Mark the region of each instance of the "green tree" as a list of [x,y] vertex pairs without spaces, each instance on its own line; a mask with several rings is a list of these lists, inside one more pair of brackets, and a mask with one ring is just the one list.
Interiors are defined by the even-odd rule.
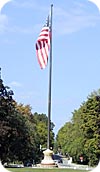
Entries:
[[[37,113],[33,114],[30,105],[18,104],[18,103],[14,101],[13,96],[12,98],[13,92],[7,87],[5,87],[2,80],[0,80],[0,159],[2,159],[2,161],[24,161],[31,160],[31,162],[34,158],[35,162],[41,161],[39,156],[41,153],[40,149],[40,145],[44,148],[48,147],[47,146],[47,141],[48,121],[48,117],[44,114],[39,114]],[[52,147],[53,149],[54,143],[54,131],[53,133],[54,124],[50,121],[50,147]]]
[[[39,145],[43,146],[41,147],[43,148],[47,148],[47,140],[48,126],[48,116],[47,118],[46,114],[42,114],[34,113],[33,118],[34,121],[36,125],[36,128],[39,140]],[[54,143],[54,132],[53,131],[54,125],[51,121],[50,134],[50,147],[52,147],[53,149]]]
[[97,95],[98,92],[95,92],[93,93],[89,96],[87,101],[86,101],[83,109],[83,113],[81,115],[83,122],[84,123],[80,126],[82,127],[85,140],[84,149],[87,155],[89,160],[89,164],[92,165],[96,165],[98,161],[100,154],[100,98],[99,94]]
[[[0,159],[2,159],[2,161],[12,161],[19,160],[24,161],[25,159],[32,158],[33,154],[33,150],[36,149],[35,142],[36,138],[33,133],[33,127],[31,124],[31,122],[25,117],[29,115],[24,116],[21,110],[20,109],[19,111],[16,105],[17,103],[13,100],[12,95],[13,92],[11,90],[9,91],[8,87],[5,87],[2,80],[0,80]],[[28,114],[29,113],[25,111],[25,113],[26,113]],[[30,114],[30,111],[29,112]]]
[[73,161],[76,162],[80,162],[80,156],[83,156],[83,162],[88,163],[89,161],[89,165],[96,165],[98,162],[100,155],[100,90],[90,93],[92,94],[87,97],[87,100],[80,105],[79,109],[73,111],[72,116],[71,122],[67,122],[58,132],[56,140],[56,149],[60,150],[64,155],[67,151],[73,158]]

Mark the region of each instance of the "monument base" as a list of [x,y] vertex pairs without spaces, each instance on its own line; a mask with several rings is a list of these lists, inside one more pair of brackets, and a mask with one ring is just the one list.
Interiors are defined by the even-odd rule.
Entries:
[[46,168],[51,167],[57,167],[57,166],[52,158],[53,151],[52,151],[49,149],[48,149],[44,151],[43,150],[44,158],[41,162],[41,167],[48,167]]

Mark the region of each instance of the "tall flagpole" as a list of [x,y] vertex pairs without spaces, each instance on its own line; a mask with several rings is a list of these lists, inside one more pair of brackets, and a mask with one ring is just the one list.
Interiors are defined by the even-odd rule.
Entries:
[[53,3],[51,6],[51,11],[50,18],[51,16],[50,21],[50,35],[51,33],[50,37],[51,35],[50,44],[50,58],[49,73],[49,86],[48,101],[48,134],[47,145],[47,149],[50,149],[50,129],[51,125],[50,127],[51,115],[51,90],[52,76],[52,21],[53,7]]

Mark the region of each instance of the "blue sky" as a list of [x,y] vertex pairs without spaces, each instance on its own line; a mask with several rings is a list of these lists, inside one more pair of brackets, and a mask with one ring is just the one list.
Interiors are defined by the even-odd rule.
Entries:
[[0,66],[2,69],[2,79],[4,80],[4,84],[9,86],[14,92],[14,96],[15,100],[19,103],[28,104],[32,107],[32,112],[44,113],[47,114],[48,104],[48,81],[49,75],[48,66],[43,70],[41,70],[37,60],[36,54],[35,47],[36,40],[40,32],[42,27],[45,23],[48,13],[49,15],[50,5],[52,4],[54,5],[53,10],[53,49],[52,92],[52,109],[51,118],[55,125],[54,132],[57,133],[60,128],[68,121],[72,118],[72,112],[76,109],[78,109],[82,102],[86,100],[87,96],[94,90],[100,89],[100,76],[99,78],[100,70],[100,13],[97,7],[92,3],[88,2],[88,0],[51,0],[53,1],[47,0],[13,0],[2,8],[0,15]]

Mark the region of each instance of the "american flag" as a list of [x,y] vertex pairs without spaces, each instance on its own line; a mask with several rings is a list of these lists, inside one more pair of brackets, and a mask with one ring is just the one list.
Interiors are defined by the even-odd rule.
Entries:
[[36,52],[39,64],[40,64],[41,69],[44,69],[46,67],[48,60],[49,51],[50,47],[50,29],[49,16],[47,20],[45,27],[44,25],[40,33],[36,43]]

